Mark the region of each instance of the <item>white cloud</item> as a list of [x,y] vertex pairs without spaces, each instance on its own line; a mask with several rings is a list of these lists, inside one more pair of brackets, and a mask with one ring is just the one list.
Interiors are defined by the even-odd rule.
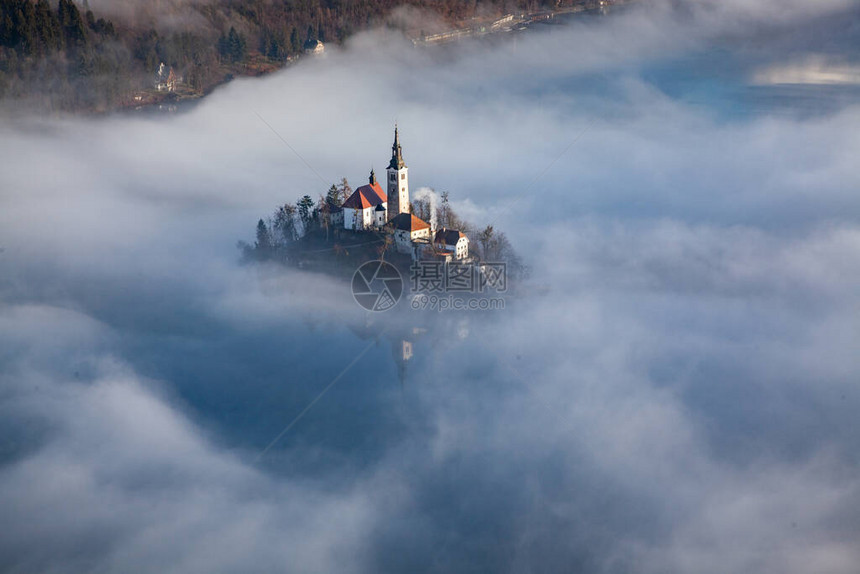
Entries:
[[[763,48],[736,70],[712,99],[698,100],[659,78],[660,67],[717,45],[743,59],[718,39],[742,19],[796,18],[829,13],[841,3],[693,4],[694,18],[639,10],[493,46],[465,44],[450,53],[412,50],[402,39],[382,33],[357,36],[346,51],[265,78],[234,81],[187,112],[170,118],[24,119],[0,126],[0,364],[3,466],[0,470],[0,568],[11,571],[453,571],[474,563],[481,570],[849,572],[860,558],[850,536],[857,530],[856,392],[860,217],[856,102],[814,96],[815,114],[789,103],[726,118],[723,108],[748,110],[747,72],[793,60]],[[505,313],[417,319],[408,313],[391,323],[389,336],[426,321],[404,389],[398,387],[387,341],[352,302],[346,284],[315,273],[239,266],[235,240],[251,239],[255,222],[283,202],[319,193],[344,174],[355,183],[386,164],[394,119],[398,120],[413,187],[449,191],[454,206],[479,226],[493,222],[508,234],[534,271],[528,285],[509,296]],[[253,458],[368,343],[368,354],[259,465]],[[322,176],[322,182],[255,115],[263,116]]]

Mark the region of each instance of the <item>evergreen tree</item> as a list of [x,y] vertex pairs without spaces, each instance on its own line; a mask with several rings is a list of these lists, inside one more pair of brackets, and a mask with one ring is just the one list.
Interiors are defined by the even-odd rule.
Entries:
[[96,62],[95,61],[91,54],[81,51],[78,55],[76,65],[76,72],[78,76],[86,77],[94,75]]
[[292,53],[295,54],[301,52],[302,47],[298,31],[296,27],[293,27],[290,36],[290,48]]
[[222,59],[229,59],[229,43],[228,39],[226,35],[222,33],[218,40],[217,45],[218,52]]
[[333,184],[329,189],[325,197],[325,201],[328,205],[333,206],[339,207],[342,203],[339,190],[337,186]]
[[260,219],[257,225],[255,248],[256,253],[261,260],[269,259],[273,253],[274,247],[269,229],[263,219]]
[[239,62],[245,60],[246,50],[246,42],[244,37],[235,30],[235,28],[231,27],[228,37],[229,43],[230,57],[233,62]]
[[311,211],[314,206],[313,199],[308,195],[304,195],[297,203],[297,207],[299,215],[304,227],[306,233],[311,220]]
[[0,46],[9,47],[13,47],[15,44],[15,27],[10,14],[3,9],[2,18],[0,21]]
[[35,24],[41,47],[47,52],[57,51],[60,47],[59,38],[60,34],[59,27],[59,23],[47,0],[37,0],[35,7]]
[[70,50],[74,50],[83,47],[87,41],[86,27],[78,9],[72,0],[60,0],[59,5],[58,12],[61,29],[62,29],[66,48]]
[[160,60],[158,55],[157,48],[159,41],[159,37],[156,30],[150,29],[138,37],[135,43],[134,52],[135,58],[143,63],[144,69],[148,72],[155,72],[159,66]]
[[267,57],[273,60],[281,60],[284,58],[285,50],[281,39],[281,35],[276,32],[266,29],[261,37],[260,50]]
[[28,0],[24,2],[22,7],[18,12],[20,41],[21,43],[21,49],[24,54],[31,55],[38,52],[38,40],[35,23],[36,22],[34,5]]

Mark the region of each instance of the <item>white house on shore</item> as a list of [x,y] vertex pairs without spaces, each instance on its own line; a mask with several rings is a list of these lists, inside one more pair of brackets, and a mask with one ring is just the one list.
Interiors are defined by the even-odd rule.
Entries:
[[176,91],[177,83],[179,79],[175,73],[173,68],[167,66],[162,62],[159,66],[155,76],[154,85],[157,91],[164,92],[172,92]]
[[310,39],[304,43],[304,52],[309,55],[322,55],[325,51],[325,47],[323,42],[317,39]]

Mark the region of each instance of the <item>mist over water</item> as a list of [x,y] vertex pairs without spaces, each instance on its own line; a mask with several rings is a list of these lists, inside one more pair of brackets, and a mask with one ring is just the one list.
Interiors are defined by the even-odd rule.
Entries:
[[[0,125],[0,568],[12,572],[508,571],[513,572],[856,572],[859,561],[858,388],[860,333],[860,174],[858,170],[857,12],[844,2],[744,2],[633,6],[607,16],[582,18],[508,37],[422,50],[383,30],[360,35],[341,50],[265,78],[236,80],[180,114],[95,118],[20,118]],[[431,313],[400,307],[387,314],[367,314],[352,300],[348,280],[274,266],[240,265],[236,240],[251,240],[257,219],[305,194],[316,197],[345,175],[355,187],[386,166],[396,120],[412,186],[446,193],[463,219],[504,230],[532,272],[498,311]],[[282,436],[282,432],[335,379],[334,385]],[[403,340],[413,344],[413,357],[403,362]]]

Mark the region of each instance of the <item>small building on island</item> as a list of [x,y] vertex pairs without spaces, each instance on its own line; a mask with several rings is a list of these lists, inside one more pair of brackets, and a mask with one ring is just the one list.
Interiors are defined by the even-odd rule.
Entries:
[[431,228],[430,224],[410,213],[401,213],[394,217],[388,224],[393,233],[395,246],[398,252],[415,255],[415,245],[429,245],[431,237]]
[[460,260],[465,259],[469,256],[469,239],[463,232],[456,230],[443,228],[437,231],[434,238],[434,246],[437,252],[450,253],[454,259]]
[[[370,172],[369,183],[357,188],[343,204],[343,221],[344,229],[356,231],[375,229],[381,229],[384,223],[387,210],[387,195],[377,181],[374,172]],[[377,213],[382,212],[381,220]]]

